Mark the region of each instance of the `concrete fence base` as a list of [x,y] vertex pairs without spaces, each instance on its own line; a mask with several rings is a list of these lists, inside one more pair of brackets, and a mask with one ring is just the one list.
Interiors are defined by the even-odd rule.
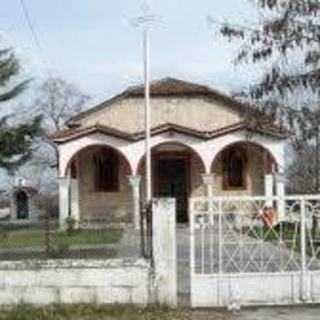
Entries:
[[154,268],[154,282],[155,298],[158,303],[168,305],[173,307],[177,306],[177,266],[176,243],[176,208],[175,199],[167,199],[157,199],[153,201],[153,246]]
[[28,303],[38,305],[43,305],[55,303],[90,303],[109,304],[113,303],[126,304],[134,304],[145,305],[149,303],[150,269],[149,263],[143,260],[134,261],[126,260],[90,261],[59,260],[55,261],[0,262],[0,305],[9,305],[22,303]]
[[57,303],[72,304],[76,303],[121,304],[133,304],[146,305],[150,303],[158,303],[173,306],[177,306],[177,280],[175,203],[174,199],[158,199],[153,201],[153,249],[154,263],[151,268],[151,261],[140,259],[136,260],[126,259],[96,260],[60,260],[38,261],[0,262],[0,305],[18,304],[23,302],[38,305]]

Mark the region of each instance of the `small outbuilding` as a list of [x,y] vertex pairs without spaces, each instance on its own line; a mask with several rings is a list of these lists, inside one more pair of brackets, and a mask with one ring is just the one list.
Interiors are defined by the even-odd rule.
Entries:
[[37,189],[30,185],[22,179],[18,179],[13,188],[11,194],[11,221],[16,222],[38,222],[40,215],[40,211],[37,205],[37,199],[38,193]]

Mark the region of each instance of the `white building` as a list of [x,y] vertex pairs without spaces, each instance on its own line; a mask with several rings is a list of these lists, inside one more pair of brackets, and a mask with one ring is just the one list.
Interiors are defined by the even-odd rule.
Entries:
[[[151,109],[153,185],[153,196],[158,197],[174,197],[177,202],[177,222],[188,222],[188,198],[193,196],[212,195],[284,195],[284,182],[280,179],[274,179],[276,174],[282,173],[285,167],[284,149],[286,144],[287,134],[268,122],[256,111],[208,87],[169,78],[151,83]],[[73,118],[69,124],[69,129],[56,133],[53,138],[59,149],[60,217],[61,224],[70,214],[80,221],[127,221],[138,224],[139,208],[145,190],[144,167],[145,146],[144,137],[144,91],[142,86],[129,88],[122,93],[103,103]],[[260,118],[257,127],[248,122],[248,115]]]

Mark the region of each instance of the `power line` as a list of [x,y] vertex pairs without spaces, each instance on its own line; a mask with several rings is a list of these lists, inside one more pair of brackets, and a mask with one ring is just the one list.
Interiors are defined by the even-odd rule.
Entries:
[[29,12],[29,11],[26,5],[24,0],[20,0],[20,3],[22,10],[23,13],[28,26],[30,30],[34,41],[39,50],[43,51],[42,50],[42,47],[41,47],[39,38],[35,30],[35,26],[34,28]]
[[49,77],[51,77],[51,75],[50,70],[48,65],[48,61],[44,59],[44,55],[43,48],[41,45],[40,39],[31,18],[30,12],[24,0],[19,0],[20,5],[25,19],[28,27],[30,31],[33,41],[38,50],[40,55],[40,59],[47,72]]

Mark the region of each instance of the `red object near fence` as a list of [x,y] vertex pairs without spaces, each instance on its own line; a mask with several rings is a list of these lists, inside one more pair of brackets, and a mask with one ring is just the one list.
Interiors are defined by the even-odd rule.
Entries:
[[259,215],[261,218],[265,226],[272,227],[277,223],[278,219],[278,215],[276,210],[272,207],[264,207]]

